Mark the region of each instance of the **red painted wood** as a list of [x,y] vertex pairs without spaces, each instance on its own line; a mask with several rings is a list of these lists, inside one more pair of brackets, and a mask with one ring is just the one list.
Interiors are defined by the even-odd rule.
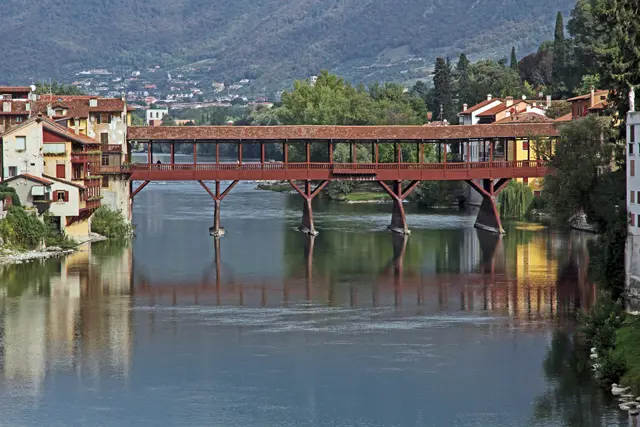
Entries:
[[46,143],[48,142],[53,143],[68,142],[68,140],[64,138],[45,129],[44,131],[43,129],[43,142]]

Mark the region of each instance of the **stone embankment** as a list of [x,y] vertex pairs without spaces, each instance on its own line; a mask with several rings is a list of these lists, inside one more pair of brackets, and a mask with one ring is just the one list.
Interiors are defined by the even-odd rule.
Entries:
[[[0,246],[0,265],[13,264],[20,264],[40,259],[60,258],[74,253],[77,249],[65,249],[55,246],[48,247],[40,250],[19,251],[11,248]],[[96,233],[92,233],[88,236],[76,240],[79,246],[83,244],[105,240],[107,238]]]
[[[618,406],[620,410],[628,412],[629,415],[635,418],[640,414],[640,398],[629,393],[630,389],[629,387],[622,387],[615,383],[611,385],[611,391],[612,395],[618,397]],[[599,356],[598,358],[597,350],[594,346],[591,350],[592,369],[597,374],[602,366],[598,362]]]

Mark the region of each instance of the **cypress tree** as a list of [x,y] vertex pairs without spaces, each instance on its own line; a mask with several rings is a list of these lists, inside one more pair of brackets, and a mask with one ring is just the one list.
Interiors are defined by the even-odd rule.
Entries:
[[464,53],[461,53],[456,67],[457,87],[458,99],[461,104],[467,103],[471,102],[471,85],[470,81],[469,70],[470,62]]
[[559,92],[564,85],[564,75],[566,67],[566,44],[564,34],[564,27],[562,14],[559,12],[557,13],[554,40],[554,46],[553,44],[554,51],[552,73],[552,79],[555,90]]
[[515,46],[513,46],[511,52],[510,67],[516,71],[519,71],[518,62],[516,54]]
[[453,96],[453,76],[450,61],[446,60],[442,57],[438,57],[436,61],[433,80],[434,84],[434,99],[437,107],[442,109],[442,117],[439,117],[439,112],[435,114],[438,119],[445,120],[443,119],[451,120],[454,113]]

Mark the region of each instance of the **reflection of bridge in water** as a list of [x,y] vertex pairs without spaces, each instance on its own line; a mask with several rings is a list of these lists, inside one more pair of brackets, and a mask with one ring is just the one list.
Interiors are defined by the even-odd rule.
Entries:
[[201,280],[188,283],[152,283],[143,277],[135,284],[131,281],[131,295],[152,304],[188,305],[232,305],[252,307],[269,307],[302,304],[318,304],[332,306],[369,307],[387,306],[404,307],[428,307],[439,310],[487,311],[530,318],[551,317],[590,307],[594,297],[593,287],[587,280],[586,263],[578,261],[586,249],[585,241],[581,241],[576,245],[569,244],[569,259],[553,279],[543,281],[534,279],[527,274],[509,273],[502,239],[499,235],[477,230],[481,255],[473,273],[454,274],[444,273],[426,274],[414,266],[406,266],[407,236],[392,234],[393,256],[382,270],[367,277],[359,276],[357,280],[341,279],[315,273],[313,268],[314,236],[304,239],[304,263],[295,274],[280,280],[270,279],[240,278],[225,274],[225,268],[221,258],[220,240],[215,240],[215,256],[212,268],[206,271]]

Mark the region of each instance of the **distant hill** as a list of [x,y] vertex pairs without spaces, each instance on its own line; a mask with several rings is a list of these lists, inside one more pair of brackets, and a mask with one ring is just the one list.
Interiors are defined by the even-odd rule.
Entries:
[[69,73],[88,67],[111,67],[178,66],[197,62],[210,68],[211,77],[217,79],[256,78],[261,85],[279,85],[296,78],[303,78],[326,68],[355,80],[406,80],[422,76],[438,55],[456,55],[462,51],[473,57],[506,57],[514,44],[520,56],[533,52],[542,40],[552,39],[554,18],[557,11],[568,13],[576,0],[176,0],[1,0],[0,4],[2,52],[0,59],[0,82],[19,82],[48,77],[69,80]]

